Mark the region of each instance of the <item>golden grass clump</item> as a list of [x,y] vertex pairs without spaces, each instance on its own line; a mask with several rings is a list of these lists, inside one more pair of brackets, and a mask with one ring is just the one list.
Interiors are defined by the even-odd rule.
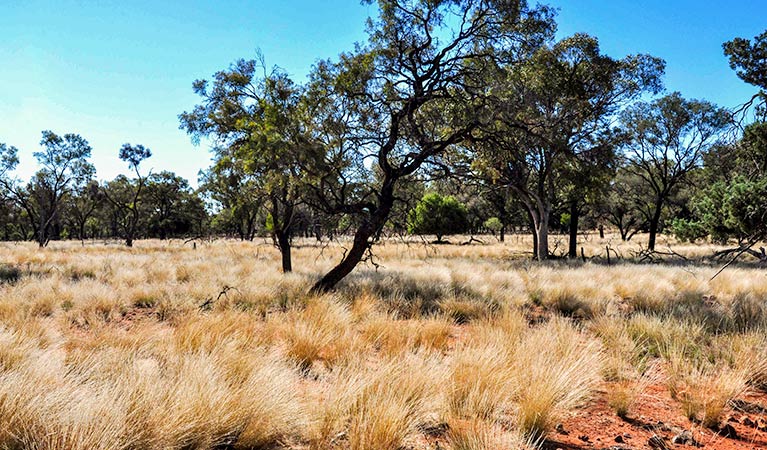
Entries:
[[506,450],[508,449],[521,450],[534,447],[514,434],[503,430],[496,426],[489,425],[485,422],[476,420],[454,420],[449,423],[448,431],[446,437],[448,448],[451,450]]
[[717,428],[730,401],[746,392],[748,385],[748,369],[731,367],[721,362],[712,362],[705,353],[701,353],[700,349],[686,347],[682,345],[670,344],[664,352],[668,370],[668,384],[672,397],[678,399],[686,416],[691,420],[699,421],[705,426],[711,428]]
[[584,335],[567,322],[560,320],[554,320],[540,328],[531,330],[521,341],[519,351],[514,352],[514,376],[516,383],[513,399],[515,406],[517,427],[523,435],[533,440],[537,440],[551,430],[563,413],[580,405],[591,396],[601,381],[603,354],[598,343]]
[[329,392],[316,404],[311,438],[312,448],[319,449],[333,448],[333,444],[340,439],[345,440],[351,450],[379,449],[384,450],[396,450],[402,447],[406,441],[417,433],[418,426],[434,421],[437,416],[439,388],[445,378],[445,370],[440,357],[427,353],[413,353],[381,361],[377,364],[367,365],[362,360],[340,369],[331,375]]

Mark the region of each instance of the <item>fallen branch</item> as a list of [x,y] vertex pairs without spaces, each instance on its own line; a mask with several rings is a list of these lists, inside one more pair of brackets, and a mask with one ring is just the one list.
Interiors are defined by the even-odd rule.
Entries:
[[240,291],[235,287],[225,285],[216,298],[211,297],[209,298],[199,306],[200,311],[207,311],[212,309],[212,305],[216,302],[223,296],[227,296],[227,293],[231,290]]

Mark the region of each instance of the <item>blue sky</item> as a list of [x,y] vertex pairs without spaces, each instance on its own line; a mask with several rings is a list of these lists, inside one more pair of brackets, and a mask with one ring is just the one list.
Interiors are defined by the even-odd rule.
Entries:
[[[317,59],[333,57],[364,38],[365,18],[375,13],[375,7],[361,5],[355,0],[296,1],[226,0],[212,1],[86,0],[0,0],[0,141],[19,147],[22,161],[18,174],[25,179],[37,169],[31,153],[38,150],[41,130],[50,129],[58,133],[77,132],[90,141],[99,179],[110,179],[127,169],[117,156],[120,145],[127,142],[149,146],[155,154],[146,164],[147,169],[176,171],[196,185],[197,171],[208,166],[210,154],[205,146],[195,147],[178,127],[177,115],[198,102],[190,87],[195,79],[206,78],[239,58],[250,58],[260,47],[269,65],[280,65],[300,81]],[[704,1],[680,0],[552,0],[546,3],[559,8],[559,36],[585,31],[598,37],[604,51],[617,58],[630,53],[650,53],[667,60],[666,88],[670,91],[678,90],[688,97],[705,98],[725,106],[735,106],[756,91],[735,77],[721,51],[721,43],[736,36],[753,37],[767,28],[767,0]]]

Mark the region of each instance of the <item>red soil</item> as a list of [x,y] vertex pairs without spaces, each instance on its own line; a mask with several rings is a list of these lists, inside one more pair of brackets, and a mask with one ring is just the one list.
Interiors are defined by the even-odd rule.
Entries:
[[[645,394],[634,407],[626,420],[619,418],[606,402],[609,384],[584,408],[575,412],[563,422],[559,430],[551,433],[544,447],[551,450],[612,449],[659,449],[650,445],[650,439],[656,434],[671,449],[699,448],[729,450],[767,449],[767,394],[751,394],[735,401],[730,413],[726,415],[722,426],[729,425],[736,431],[736,437],[725,437],[726,431],[711,430],[691,421],[685,416],[679,403],[672,399],[665,385],[660,383],[650,386]],[[699,445],[673,444],[672,439],[686,430]]]

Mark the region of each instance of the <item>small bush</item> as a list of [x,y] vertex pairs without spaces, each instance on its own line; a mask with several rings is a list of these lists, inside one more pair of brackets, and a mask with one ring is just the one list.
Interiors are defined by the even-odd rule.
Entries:
[[22,273],[20,269],[14,266],[8,265],[0,265],[0,284],[5,283],[9,284],[13,284],[19,281],[22,275]]

